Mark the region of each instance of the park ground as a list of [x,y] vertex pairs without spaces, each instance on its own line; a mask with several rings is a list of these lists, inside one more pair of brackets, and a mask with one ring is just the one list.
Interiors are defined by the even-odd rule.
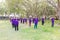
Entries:
[[45,21],[45,25],[43,26],[41,25],[41,21],[39,22],[38,27],[37,29],[34,29],[34,25],[33,23],[31,27],[28,26],[28,24],[19,24],[19,31],[15,31],[14,28],[13,29],[9,20],[0,20],[0,40],[60,40],[60,25],[59,24],[60,20],[58,20],[56,21],[55,19],[55,24],[53,28],[51,26],[51,21],[49,20],[50,21]]

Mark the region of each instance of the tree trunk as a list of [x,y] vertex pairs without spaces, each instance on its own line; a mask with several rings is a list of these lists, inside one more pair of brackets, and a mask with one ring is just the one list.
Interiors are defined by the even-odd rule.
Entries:
[[60,20],[60,0],[58,0],[58,5],[57,14],[59,17]]

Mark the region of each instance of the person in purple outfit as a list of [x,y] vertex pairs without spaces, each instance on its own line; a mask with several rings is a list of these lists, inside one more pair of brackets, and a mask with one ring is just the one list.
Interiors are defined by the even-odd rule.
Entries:
[[29,26],[31,26],[31,22],[32,22],[30,17],[29,20]]
[[32,16],[30,14],[29,19],[29,26],[31,27],[32,20]]
[[27,25],[27,18],[25,18],[25,22]]
[[11,22],[13,29],[14,27],[14,20],[15,20],[13,16],[11,19],[10,17],[10,22]]
[[15,29],[15,31],[18,31],[19,20],[15,17],[10,20],[12,24],[12,25]]
[[23,21],[23,25],[25,20],[24,17],[22,21]]
[[51,21],[52,25],[50,26],[54,27],[54,22],[55,18],[53,17],[51,17]]
[[36,16],[34,19],[34,29],[36,29],[38,24],[38,18]]
[[20,17],[20,23],[24,22],[23,21],[22,17],[21,19]]
[[33,24],[35,19],[36,18],[33,18]]
[[23,19],[21,18],[19,18],[20,23],[24,22],[23,21]]
[[17,19],[17,18],[14,20],[15,30],[16,31],[20,30],[18,29],[19,23],[19,21]]
[[42,18],[42,25],[44,25],[45,17],[44,15]]
[[26,18],[23,18],[23,24],[26,23]]

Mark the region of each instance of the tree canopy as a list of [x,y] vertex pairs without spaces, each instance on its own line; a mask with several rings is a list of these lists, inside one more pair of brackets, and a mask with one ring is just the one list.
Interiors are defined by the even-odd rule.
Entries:
[[56,9],[58,9],[57,5],[58,5],[59,0],[5,0],[5,2],[1,4],[0,5],[0,14],[5,14],[3,13],[9,14],[13,13],[16,14],[14,13],[21,15],[19,16],[24,16],[22,17],[27,16],[28,17],[30,15],[34,16],[37,15],[39,17],[43,15],[49,16],[50,15],[55,15],[56,13]]

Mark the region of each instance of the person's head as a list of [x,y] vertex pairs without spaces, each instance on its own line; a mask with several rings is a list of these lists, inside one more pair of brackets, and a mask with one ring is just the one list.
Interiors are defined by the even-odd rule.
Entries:
[[43,15],[42,18],[45,18],[45,15]]
[[31,18],[32,16],[33,15],[28,16]]

